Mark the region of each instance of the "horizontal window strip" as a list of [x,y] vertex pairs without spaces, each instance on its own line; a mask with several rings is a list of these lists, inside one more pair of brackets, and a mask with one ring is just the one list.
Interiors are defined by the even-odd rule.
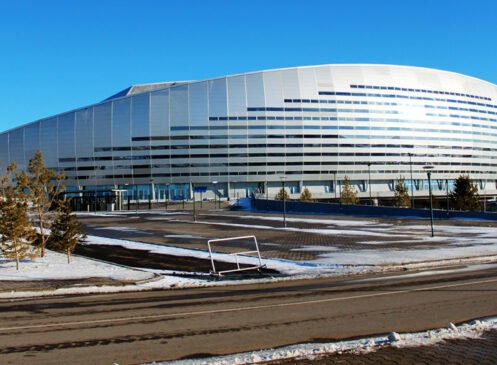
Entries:
[[[412,122],[419,123],[454,124],[453,122],[426,120],[412,120],[396,118],[361,117],[346,117],[304,116],[259,116],[253,117],[253,121],[299,121],[304,122],[311,121],[351,121],[396,122]],[[450,114],[444,114],[426,113],[426,116],[431,116],[456,118],[487,121],[497,123],[497,119],[491,118],[481,117],[473,115]],[[228,117],[221,117],[211,116],[208,121],[242,121],[246,120],[245,117],[232,116]],[[235,129],[242,129],[246,126],[232,126],[234,127],[229,126],[212,126],[198,127],[198,130],[212,130]],[[135,139],[146,140],[145,137],[132,137]],[[171,131],[176,131],[176,129],[171,128]],[[491,128],[488,126],[480,126],[482,127]],[[252,127],[249,124],[247,128]],[[164,139],[168,137],[160,137]]]
[[451,106],[446,106],[426,104],[399,103],[371,101],[367,101],[355,100],[351,101],[347,100],[338,100],[316,99],[284,99],[284,103],[307,103],[330,104],[342,104],[365,105],[370,105],[393,106],[406,107],[425,108],[432,109],[453,110],[470,112],[486,114],[497,115],[497,112],[490,111],[486,110],[469,108],[462,108]]
[[336,96],[343,96],[366,97],[394,98],[402,99],[417,100],[435,101],[455,103],[482,106],[497,109],[497,105],[468,101],[454,99],[425,97],[409,95],[394,94],[372,93],[343,92],[333,91],[319,91],[317,95]]
[[[303,158],[311,156],[336,157],[405,157],[409,154],[405,152],[352,152],[342,151],[330,152],[325,150],[318,152],[303,151],[295,153],[294,149],[305,148],[358,148],[357,146],[339,144],[331,145],[316,145],[290,144],[272,148],[287,149],[286,151],[278,152],[267,152],[253,153],[249,152],[243,153],[239,152],[229,153],[176,154],[166,155],[138,156],[108,157],[109,160],[117,161],[130,160],[147,160],[164,159],[171,160],[178,159],[221,158],[225,159],[240,158],[262,158],[285,157],[301,157]],[[469,153],[441,153],[419,154],[413,154],[414,157],[424,157],[437,158],[495,160],[497,156],[488,156]],[[81,166],[77,167],[67,167],[61,169],[66,171],[83,170],[89,170],[105,168],[105,166]],[[392,148],[404,149],[403,145],[388,144],[383,145],[371,145],[359,146],[365,148]],[[114,168],[146,168],[151,165],[121,165],[119,166],[114,166]],[[482,162],[480,166],[494,166],[494,164],[489,164]],[[401,164],[406,163],[395,159],[394,163]],[[446,165],[459,164],[459,162],[454,161]],[[74,158],[69,162],[76,162]],[[112,165],[106,167],[112,169]],[[418,164],[424,164],[423,161]]]
[[370,113],[393,114],[399,114],[398,110],[386,110],[364,109],[356,109],[334,108],[317,108],[295,107],[248,107],[247,110],[249,112],[271,112],[275,111],[280,112],[321,112],[344,113]]
[[484,100],[493,100],[490,98],[486,97],[463,93],[451,92],[436,90],[425,89],[411,88],[398,87],[388,86],[366,85],[357,85],[353,84],[349,86],[352,88],[363,89],[387,90],[403,91],[423,93],[438,94],[457,96],[464,97],[479,99]]

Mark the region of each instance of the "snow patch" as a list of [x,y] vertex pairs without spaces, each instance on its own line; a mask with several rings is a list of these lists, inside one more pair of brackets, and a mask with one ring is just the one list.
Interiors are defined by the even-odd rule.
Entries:
[[427,346],[434,345],[445,340],[452,339],[478,338],[486,331],[497,329],[497,318],[492,318],[480,321],[476,321],[456,327],[455,330],[445,328],[413,333],[407,333],[400,335],[394,332],[387,335],[356,340],[325,343],[313,343],[292,345],[279,348],[256,351],[224,356],[163,362],[150,363],[145,365],[223,365],[231,364],[235,365],[254,364],[289,359],[307,359],[312,360],[320,356],[339,355],[344,352],[360,354],[375,351],[385,346],[406,347]]
[[167,234],[169,235],[164,235],[165,238],[173,238],[190,239],[200,239],[207,240],[207,238],[199,236],[192,235],[186,234]]
[[96,227],[93,229],[98,230],[110,230],[115,231],[128,232],[141,234],[145,234],[148,235],[153,233],[151,233],[140,230],[136,228],[129,227],[111,226],[102,226],[100,227]]
[[138,281],[153,278],[153,274],[101,262],[77,256],[72,256],[71,263],[67,264],[67,256],[57,252],[46,250],[44,258],[40,257],[30,261],[26,260],[21,262],[20,269],[16,271],[15,262],[2,262],[0,272],[0,281],[22,281],[55,280],[62,280],[92,278],[110,278],[121,281]]

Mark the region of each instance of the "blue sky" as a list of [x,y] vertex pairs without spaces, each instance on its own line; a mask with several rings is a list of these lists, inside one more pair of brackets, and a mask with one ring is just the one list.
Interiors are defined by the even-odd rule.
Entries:
[[150,0],[146,1],[108,0],[67,1],[63,0],[0,0],[0,131],[55,114],[100,101],[131,84],[161,81],[202,79],[244,72],[284,67],[332,63],[379,63],[412,65],[444,69],[467,74],[497,83],[497,1],[489,0],[464,1],[460,0],[372,1],[362,0],[348,1],[318,0],[182,1]]

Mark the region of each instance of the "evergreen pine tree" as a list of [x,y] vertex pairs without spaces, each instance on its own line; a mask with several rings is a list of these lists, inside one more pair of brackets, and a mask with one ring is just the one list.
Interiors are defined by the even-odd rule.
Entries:
[[275,199],[278,200],[289,200],[290,198],[290,197],[286,189],[281,188],[277,194],[276,193]]
[[83,242],[85,235],[81,229],[81,225],[78,221],[75,215],[73,215],[70,206],[69,201],[59,201],[56,216],[51,227],[51,232],[47,243],[49,248],[61,252],[66,252],[68,263],[70,263],[71,255],[77,244]]
[[478,188],[476,184],[475,185],[468,175],[461,175],[455,180],[454,190],[450,194],[451,207],[456,210],[476,211],[480,210],[480,204],[479,199]]
[[341,194],[341,200],[342,204],[357,204],[358,200],[357,193],[353,188],[349,178],[345,175],[343,182],[343,184]]
[[400,177],[395,186],[394,200],[395,206],[400,207],[409,207],[410,205],[410,198],[407,187],[404,180],[404,177],[400,176]]
[[312,201],[312,194],[308,188],[306,187],[305,187],[302,192],[300,196],[300,201],[302,201],[307,202]]
[[63,173],[57,175],[55,172],[47,168],[44,163],[42,153],[38,150],[34,157],[30,159],[28,166],[28,175],[23,172],[17,175],[18,184],[27,192],[27,197],[32,203],[32,207],[36,220],[33,224],[38,228],[41,257],[43,257],[48,237],[46,230],[50,225],[53,215],[51,211],[55,200],[63,189],[62,181],[65,179]]
[[35,256],[30,244],[35,240],[36,236],[29,220],[26,201],[22,199],[23,196],[19,194],[18,186],[12,185],[12,177],[16,168],[16,164],[12,163],[7,167],[7,174],[1,177],[0,182],[0,248],[2,256],[8,259],[16,261],[16,269],[19,270],[20,261],[27,258],[32,258]]

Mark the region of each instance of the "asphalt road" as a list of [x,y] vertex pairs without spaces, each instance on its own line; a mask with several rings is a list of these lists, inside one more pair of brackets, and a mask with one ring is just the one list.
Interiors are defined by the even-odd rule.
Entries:
[[348,279],[321,279],[267,284],[101,295],[73,296],[0,302],[0,364],[6,364],[139,364],[145,362],[239,352],[309,341],[328,341],[386,333],[390,331],[406,332],[423,330],[497,314],[497,269],[491,267],[485,270],[406,277],[399,276],[378,280]]

